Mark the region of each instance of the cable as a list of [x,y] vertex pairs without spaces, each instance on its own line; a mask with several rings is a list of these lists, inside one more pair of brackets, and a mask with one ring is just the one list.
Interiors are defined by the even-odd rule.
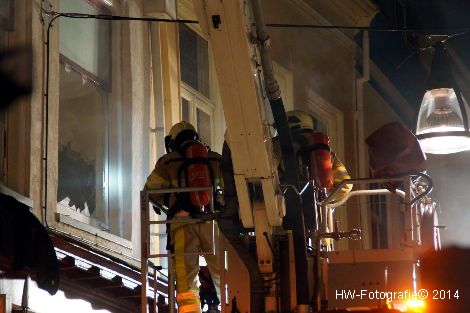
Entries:
[[358,26],[336,25],[330,25],[308,24],[300,24],[278,23],[267,23],[265,26],[275,28],[296,28],[319,29],[332,29],[355,30],[364,30],[368,31],[387,32],[418,32],[418,29],[404,28],[392,28],[380,27]]
[[271,251],[273,255],[274,258],[275,255],[274,250],[272,246],[268,237],[268,233],[267,232],[263,232],[263,236],[265,237]]
[[448,28],[424,29],[412,28],[396,28],[382,27],[360,26],[334,25],[303,24],[276,23],[267,23],[265,26],[275,28],[297,28],[320,29],[331,29],[354,30],[362,30],[376,32],[407,32],[426,33],[441,34],[450,36],[454,35],[447,35],[450,33],[457,35],[463,34],[468,32],[470,30],[467,28],[454,29]]
[[47,14],[55,17],[59,16],[71,18],[95,19],[110,20],[116,20],[139,21],[157,22],[172,23],[180,23],[195,24],[200,23],[196,20],[178,19],[159,18],[143,17],[135,17],[114,15],[100,14],[89,14],[68,12],[66,13],[61,13],[53,11],[49,11],[42,10]]
[[456,34],[449,35],[443,40],[441,41],[443,42],[447,42],[449,40],[459,36],[465,35],[469,33],[469,30],[467,29],[459,33],[454,33]]
[[274,250],[270,241],[268,237],[268,233],[267,232],[263,232],[263,236],[265,237],[269,247],[272,253],[273,259],[273,267],[276,269],[272,272],[268,273],[261,273],[264,275],[270,275],[274,274],[274,277],[269,279],[264,279],[264,282],[267,283],[275,281],[277,281],[278,277],[277,266],[278,264]]
[[412,53],[408,56],[402,61],[400,63],[396,68],[396,70],[400,69],[400,67],[404,65],[407,61],[415,55],[434,47],[434,45],[432,41],[432,37],[445,37],[444,39],[440,40],[440,42],[445,43],[456,37],[462,36],[468,34],[470,30],[463,30],[463,31],[450,35],[429,35],[425,36],[429,41],[430,42],[427,46],[423,47],[416,47],[409,44],[407,44],[414,52]]
[[47,28],[46,51],[46,79],[45,94],[44,93],[45,99],[45,140],[44,146],[45,148],[43,160],[45,164],[44,167],[44,208],[43,206],[44,214],[44,220],[46,228],[50,228],[47,221],[47,194],[48,190],[47,186],[48,178],[48,147],[49,115],[49,90],[50,60],[50,30],[54,21],[62,15],[58,14],[53,16],[49,22]]
[[427,50],[428,49],[432,48],[432,46],[426,46],[428,47],[420,48],[416,49],[416,50],[400,62],[396,68],[396,70],[398,70],[410,59],[414,56],[422,52]]
[[[406,27],[402,28],[384,27],[358,26],[338,25],[301,24],[280,23],[266,23],[265,26],[273,28],[297,28],[320,29],[331,29],[354,30],[362,30],[380,32],[403,32],[430,33],[441,34],[452,37],[467,33],[470,29],[466,28],[461,28],[457,29],[451,28],[444,28],[428,29],[410,28]],[[47,11],[43,10],[44,13],[55,16],[56,15],[72,18],[88,18],[108,20],[118,20],[141,21],[172,23],[177,23],[198,24],[198,20],[180,19],[157,18],[145,17],[135,17],[115,15],[99,14],[95,15],[91,14],[75,13],[71,12],[67,13],[61,13],[53,11]]]

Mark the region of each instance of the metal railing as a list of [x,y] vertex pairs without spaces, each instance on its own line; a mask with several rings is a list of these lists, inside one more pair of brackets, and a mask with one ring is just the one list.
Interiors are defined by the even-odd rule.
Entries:
[[[175,302],[175,283],[173,262],[173,258],[177,256],[202,255],[215,254],[215,226],[212,218],[199,218],[197,219],[191,218],[164,220],[151,220],[150,213],[151,195],[180,193],[210,191],[211,195],[211,199],[209,209],[212,214],[214,213],[214,206],[213,187],[181,187],[177,188],[170,188],[147,190],[141,191],[140,197],[141,215],[141,313],[147,313],[147,308],[148,270],[148,260],[163,257],[168,257],[168,292],[169,312],[174,312]],[[152,253],[151,244],[151,240],[150,225],[165,225],[177,223],[184,224],[201,223],[212,222],[212,251],[206,251],[183,253]],[[154,299],[154,312],[156,312],[156,299]]]
[[[334,238],[335,232],[340,232],[335,228],[333,232],[327,222],[333,220],[332,211],[336,208],[346,203],[351,197],[358,196],[366,196],[387,194],[396,195],[404,200],[406,207],[405,214],[408,218],[405,218],[405,246],[411,247],[415,247],[419,237],[418,230],[415,224],[416,220],[412,217],[417,212],[412,208],[417,202],[425,197],[432,191],[433,185],[431,178],[427,175],[422,173],[413,173],[397,177],[383,178],[370,178],[348,179],[344,180],[332,190],[332,191],[321,203],[321,222],[318,229],[314,235],[314,242],[317,252],[315,256],[317,265],[315,275],[317,280],[320,281],[321,273],[321,242],[323,238]],[[387,189],[368,189],[352,191],[339,201],[334,201],[335,195],[347,184],[362,184],[381,183],[395,183],[398,182],[403,183],[404,191],[396,189],[394,193]],[[413,193],[413,177],[426,180],[425,186]],[[315,298],[318,299],[317,309],[321,309],[320,289],[315,288]],[[361,230],[352,230],[350,233],[354,235],[358,233],[360,238]]]

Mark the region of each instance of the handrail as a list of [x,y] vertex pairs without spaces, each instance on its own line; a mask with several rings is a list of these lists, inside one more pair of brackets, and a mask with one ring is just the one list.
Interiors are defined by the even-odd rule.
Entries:
[[426,196],[431,192],[433,188],[433,184],[432,180],[430,176],[424,173],[419,173],[414,173],[409,176],[417,176],[426,180],[427,180],[427,187],[423,192],[416,196],[410,201],[410,205],[412,205],[422,198]]
[[[421,173],[416,172],[401,176],[384,178],[367,178],[347,179],[343,180],[340,184],[336,186],[330,194],[323,200],[321,204],[322,224],[322,230],[326,232],[327,220],[322,216],[326,216],[328,206],[329,207],[336,207],[344,203],[346,200],[355,195],[357,195],[357,193],[352,192],[346,196],[345,201],[337,201],[340,202],[342,203],[337,205],[333,201],[334,197],[345,185],[350,184],[385,183],[387,183],[403,181],[408,178],[418,176],[416,177],[424,178],[427,182],[427,186],[426,190],[421,193],[413,198],[410,202],[404,204],[412,205],[422,198],[429,194],[432,190],[433,186],[432,179],[427,174]],[[396,194],[403,198],[405,192],[397,190]],[[376,189],[379,190],[377,194],[385,194],[386,192],[381,193],[383,189]],[[367,195],[367,190],[360,190],[365,192],[363,195]],[[373,193],[369,194],[372,195]]]
[[[315,273],[317,279],[319,282],[321,275],[321,264],[320,260],[321,256],[320,252],[321,240],[327,235],[329,235],[327,226],[328,222],[327,214],[328,208],[333,209],[345,203],[349,199],[354,196],[388,194],[395,194],[404,199],[405,199],[404,204],[411,210],[412,205],[430,193],[433,187],[432,180],[429,176],[423,173],[411,173],[399,177],[377,178],[370,178],[348,179],[344,180],[337,186],[333,190],[321,203],[321,224],[319,228],[315,233],[315,243],[318,250],[315,257],[317,266]],[[346,184],[386,183],[403,182],[407,191],[397,190],[394,193],[387,189],[378,189],[358,190],[352,191],[339,201],[335,202],[333,200],[336,195]],[[424,178],[427,181],[425,190],[416,196],[408,202],[407,201],[410,197],[410,181],[412,177]],[[314,292],[315,294],[315,299],[319,299],[320,295],[320,291],[317,287]],[[406,230],[411,232],[411,238],[413,238],[413,222],[411,222],[410,228]]]
[[[214,196],[211,195],[210,208],[210,213],[211,218],[186,218],[161,221],[150,219],[149,209],[149,205],[156,205],[150,200],[150,195],[161,194],[189,192],[209,191],[213,194],[213,187],[188,187],[168,188],[143,190],[140,194],[141,216],[141,313],[147,313],[147,288],[148,262],[149,258],[168,257],[168,272],[168,290],[169,306],[170,312],[173,312],[174,306],[174,291],[172,257],[181,256],[208,254],[215,254],[214,246],[215,234],[213,218],[214,214]],[[152,254],[150,247],[150,235],[149,226],[157,224],[188,223],[202,223],[212,221],[212,251],[182,253],[174,254],[176,253]],[[167,214],[168,210],[163,212]]]
[[354,196],[364,196],[375,195],[390,194],[394,194],[404,199],[405,197],[405,192],[401,190],[396,190],[395,193],[394,193],[387,189],[368,189],[366,190],[358,190],[352,191],[345,196],[345,197],[338,201],[327,205],[327,208],[332,209],[336,208],[342,205],[349,200],[349,198],[353,197]]

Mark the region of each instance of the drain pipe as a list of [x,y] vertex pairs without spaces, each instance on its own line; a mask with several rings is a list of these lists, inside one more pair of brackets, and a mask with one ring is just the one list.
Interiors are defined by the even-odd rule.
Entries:
[[[260,0],[252,0],[252,4],[260,53],[265,86],[266,91],[279,135],[278,136],[281,147],[285,172],[283,176],[283,183],[295,186],[299,189],[298,162],[294,152],[293,143],[284,108],[279,87],[274,75],[272,60],[269,49],[269,37],[266,30],[264,19],[262,12]],[[291,222],[294,247],[295,268],[297,309],[298,313],[309,312],[309,302],[307,274],[307,264],[306,239],[303,216],[300,196],[294,192],[293,188],[289,188],[284,195],[285,199],[287,214]]]
[[[358,160],[357,165],[358,169],[357,172],[359,177],[367,177],[369,176],[365,150],[366,152],[365,141],[364,118],[364,103],[365,101],[364,96],[365,86],[370,79],[370,59],[369,36],[369,31],[363,31],[362,46],[362,65],[363,67],[362,76],[356,79],[356,105],[355,118],[357,145]],[[364,195],[359,198],[360,206],[360,211],[361,227],[363,236],[362,239],[363,249],[367,249],[370,248],[370,222],[367,201]],[[361,189],[366,189],[365,186],[361,185]]]

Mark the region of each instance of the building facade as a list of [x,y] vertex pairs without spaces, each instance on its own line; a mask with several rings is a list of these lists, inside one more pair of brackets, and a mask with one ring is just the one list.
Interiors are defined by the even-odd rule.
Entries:
[[[181,120],[187,120],[195,125],[203,140],[216,151],[221,152],[226,127],[210,42],[196,23],[185,24],[113,19],[96,19],[96,15],[175,18],[197,20],[192,0],[11,0],[5,1],[2,10],[1,44],[6,48],[22,45],[32,45],[34,87],[31,96],[23,98],[2,113],[2,181],[7,187],[32,200],[32,212],[50,232],[135,268],[140,268],[140,191],[156,161],[165,153],[164,138],[171,125]],[[413,109],[385,75],[368,56],[369,43],[367,34],[336,29],[321,29],[269,28],[275,71],[287,110],[300,109],[311,112],[317,118],[317,128],[329,133],[333,149],[344,162],[352,177],[367,177],[369,173],[365,138],[384,123],[414,116]],[[368,26],[379,9],[369,0],[335,1],[282,0],[264,0],[263,6],[266,22],[272,23]],[[365,232],[362,247],[385,247],[393,241],[381,209],[360,206],[358,202],[336,211],[343,229],[362,227]],[[5,281],[0,287],[0,294],[7,294],[13,304],[20,305],[23,282],[15,282],[16,288],[6,288],[9,283]],[[156,228],[153,247],[161,252],[165,247],[164,229]],[[81,16],[56,16],[52,12],[86,14]],[[344,250],[360,243],[344,242],[338,246]],[[383,239],[385,231],[390,238]]]

